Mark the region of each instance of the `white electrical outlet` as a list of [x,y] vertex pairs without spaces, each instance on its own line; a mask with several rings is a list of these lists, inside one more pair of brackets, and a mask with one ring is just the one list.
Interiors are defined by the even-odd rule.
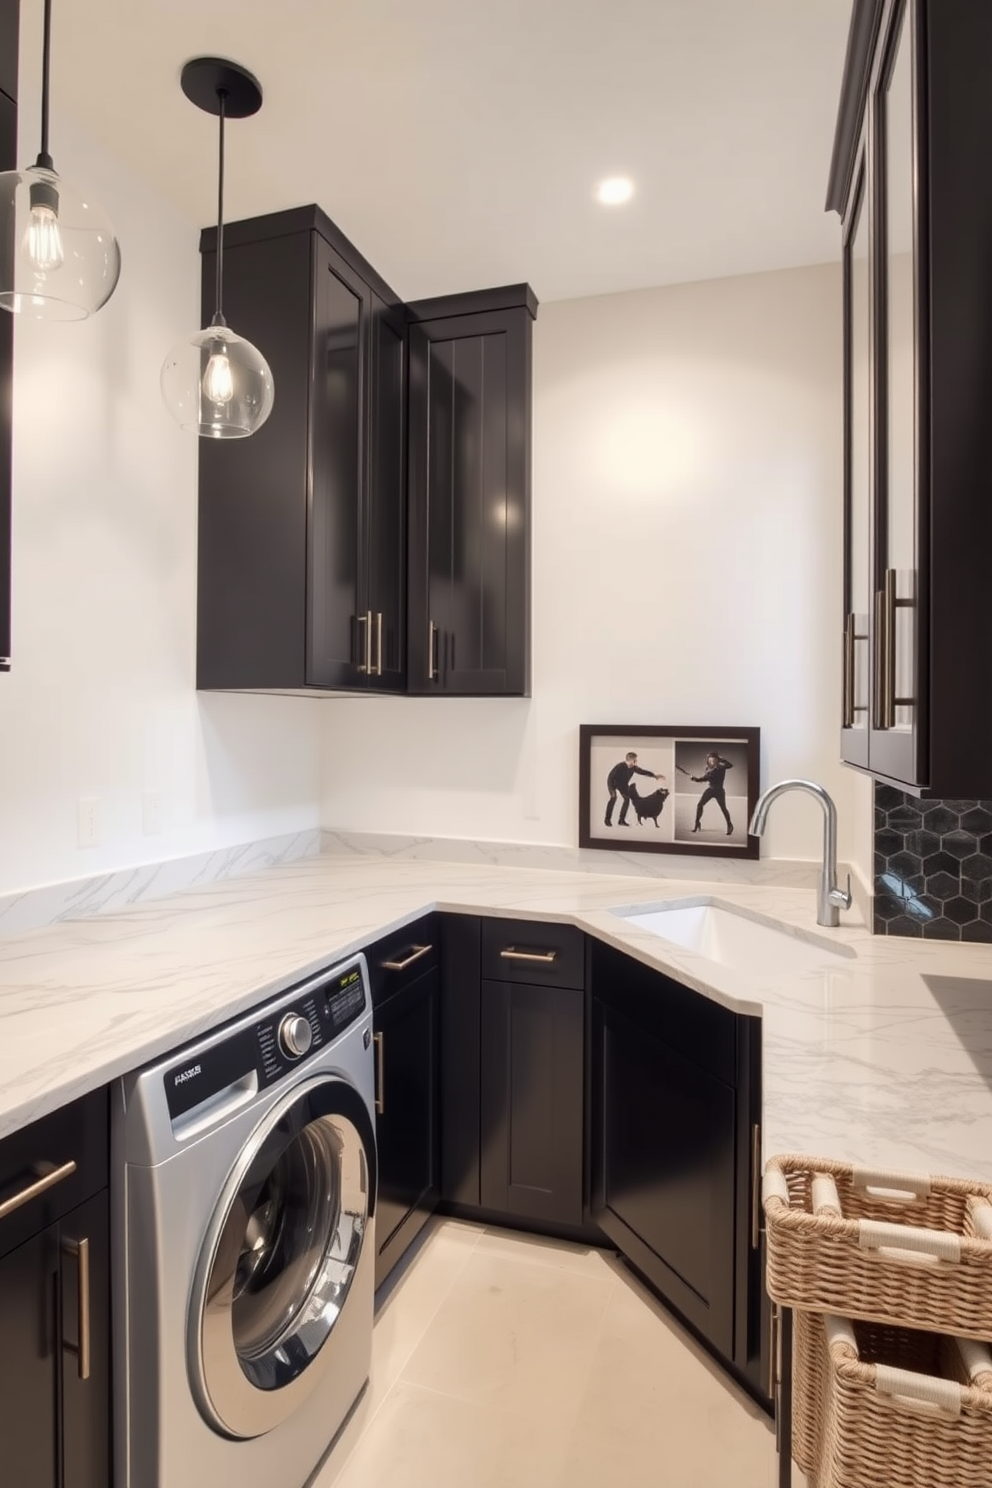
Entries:
[[100,799],[95,797],[85,797],[78,800],[77,826],[77,836],[78,846],[82,848],[96,846],[100,841]]
[[145,835],[153,835],[162,834],[164,827],[164,799],[162,790],[151,789],[144,792],[142,798],[142,830]]

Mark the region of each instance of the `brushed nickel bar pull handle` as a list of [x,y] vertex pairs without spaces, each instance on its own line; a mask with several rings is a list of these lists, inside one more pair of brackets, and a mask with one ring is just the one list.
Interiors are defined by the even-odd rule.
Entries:
[[501,958],[512,960],[550,965],[556,960],[558,952],[554,950],[543,952],[527,952],[518,950],[513,947],[508,947],[501,950],[500,954]]
[[[771,1306],[770,1318],[769,1353],[768,1397],[774,1402],[776,1398],[779,1372],[779,1305],[773,1302]],[[778,1444],[778,1413],[776,1409],[776,1441]]]
[[854,721],[855,685],[854,673],[855,665],[855,618],[853,612],[847,615],[845,625],[843,667],[843,727],[852,728]]
[[76,1172],[77,1165],[75,1160],[69,1160],[64,1164],[46,1173],[39,1175],[35,1181],[0,1204],[0,1220],[24,1206]]
[[364,662],[358,662],[357,669],[359,673],[367,673],[368,669],[369,652],[368,637],[368,611],[366,614],[356,616],[356,629],[362,625],[366,626],[364,644],[359,641],[359,650],[364,653],[365,658]]
[[889,569],[885,571],[883,592],[884,600],[884,635],[882,727],[888,729],[895,728],[896,627],[895,622],[896,598],[896,569]]
[[89,1380],[91,1369],[91,1308],[90,1285],[90,1243],[88,1237],[77,1241],[63,1240],[62,1244],[65,1252],[76,1259],[78,1271],[77,1302],[77,1344],[63,1343],[64,1349],[78,1356],[78,1378],[82,1381]]
[[376,648],[377,661],[374,674],[381,677],[383,672],[383,658],[382,643],[383,621],[382,612],[376,612],[376,633],[377,637]]
[[435,660],[436,648],[437,628],[434,622],[430,619],[428,633],[428,681],[437,679],[437,668]]
[[365,668],[366,674],[373,675],[372,660],[372,613],[369,609],[366,613],[366,664]]
[[874,596],[874,653],[873,702],[873,727],[877,730],[883,729],[883,696],[884,638],[884,591],[878,589]]
[[373,1034],[373,1041],[376,1051],[376,1079],[375,1110],[377,1114],[384,1114],[384,1036],[382,1032]]
[[761,1157],[761,1126],[755,1122],[752,1126],[751,1163],[751,1250],[758,1250],[760,1243],[760,1193],[761,1183],[760,1179]]
[[397,972],[403,971],[429,953],[433,948],[432,944],[416,945],[411,947],[411,954],[399,961],[386,961],[381,964],[381,969]]

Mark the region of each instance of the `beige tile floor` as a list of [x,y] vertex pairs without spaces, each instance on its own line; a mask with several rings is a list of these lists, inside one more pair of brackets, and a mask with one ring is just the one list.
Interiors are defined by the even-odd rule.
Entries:
[[443,1219],[433,1222],[377,1309],[370,1385],[311,1488],[380,1488],[395,1482],[406,1488],[738,1488],[773,1488],[778,1481],[773,1432],[767,1420],[610,1253]]

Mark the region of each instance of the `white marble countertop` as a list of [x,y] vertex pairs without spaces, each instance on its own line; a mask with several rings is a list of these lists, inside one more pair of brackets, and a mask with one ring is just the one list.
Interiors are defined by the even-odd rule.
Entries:
[[[570,922],[733,1009],[763,1016],[764,1152],[803,1151],[868,1163],[992,1179],[992,947],[876,938],[852,915],[836,930],[817,929],[813,890],[750,885],[334,855],[315,857],[144,904],[0,940],[0,1136],[163,1053],[432,908]],[[609,912],[614,906],[649,906],[673,900],[714,900],[850,949],[851,956],[827,956],[829,968],[788,975],[736,971],[668,943]]]

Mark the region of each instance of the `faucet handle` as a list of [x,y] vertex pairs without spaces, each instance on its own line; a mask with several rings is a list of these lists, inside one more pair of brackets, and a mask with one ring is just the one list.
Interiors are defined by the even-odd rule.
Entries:
[[832,887],[829,894],[830,902],[846,910],[850,910],[852,903],[851,880],[851,874],[848,872],[846,890],[842,889],[836,885]]

